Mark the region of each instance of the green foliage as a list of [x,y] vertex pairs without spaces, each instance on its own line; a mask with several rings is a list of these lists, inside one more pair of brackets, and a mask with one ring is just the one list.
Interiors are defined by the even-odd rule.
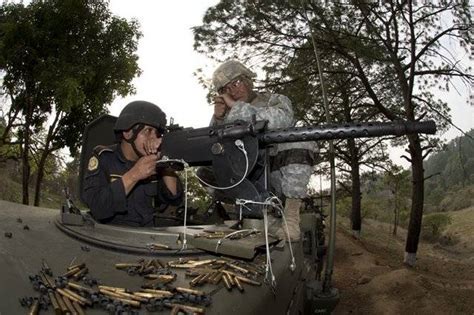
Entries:
[[31,114],[35,128],[41,128],[48,115],[54,112],[64,112],[59,122],[53,142],[54,149],[68,146],[74,155],[80,142],[80,136],[86,124],[105,111],[105,106],[112,102],[116,94],[124,96],[134,91],[130,81],[139,73],[135,51],[137,47],[137,40],[140,36],[138,25],[135,21],[130,22],[112,15],[105,2],[97,0],[83,0],[79,1],[67,0],[51,0],[47,1],[32,1],[29,5],[4,3],[1,8],[0,67],[4,72],[3,88],[13,98],[12,109],[18,108],[26,115]]
[[[37,171],[37,186],[35,190],[38,197],[48,155],[62,148],[68,147],[72,155],[77,154],[81,141],[82,133],[86,124],[105,112],[107,107],[118,94],[124,96],[134,91],[131,81],[140,72],[137,63],[138,57],[135,53],[138,39],[141,35],[136,21],[130,21],[112,15],[108,7],[108,3],[101,0],[33,0],[27,5],[4,2],[0,9],[0,69],[3,75],[2,88],[11,101],[5,115],[8,119],[3,133],[0,137],[1,144],[9,144],[7,140],[14,134],[21,146],[22,160],[25,164],[29,163],[31,154],[39,154],[40,158],[36,159]],[[28,191],[26,187],[30,179],[29,165],[24,165],[23,170],[24,203],[28,198]],[[31,135],[44,135],[35,139]]]
[[[211,197],[204,188],[195,175],[195,170],[193,169],[187,172],[187,177],[188,199],[188,207],[192,207],[197,208],[203,211],[207,209],[211,202]],[[184,172],[180,172],[179,175],[184,186],[186,181],[186,177]]]
[[429,157],[424,164],[426,174],[429,178],[426,182],[425,193],[429,211],[446,211],[462,209],[474,204],[472,197],[472,187],[474,183],[474,130],[470,130],[466,136],[456,138],[445,145],[442,150]]
[[452,190],[443,193],[440,195],[444,197],[436,208],[440,211],[452,211],[461,210],[469,207],[474,205],[474,184],[463,188],[461,187],[453,187]]
[[0,172],[0,187],[1,185],[0,194],[0,199],[9,201],[14,202],[20,203],[22,195],[21,194],[21,184],[11,179],[6,169],[1,169]]
[[433,241],[439,239],[445,229],[450,225],[452,221],[450,216],[446,214],[442,213],[437,213],[424,216],[422,226],[422,235],[425,239]]

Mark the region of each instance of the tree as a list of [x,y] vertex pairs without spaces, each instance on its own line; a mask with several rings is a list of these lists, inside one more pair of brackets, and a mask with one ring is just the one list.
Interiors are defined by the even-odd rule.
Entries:
[[[266,56],[263,68],[266,72],[266,78],[261,84],[263,88],[289,96],[293,101],[296,118],[309,124],[318,124],[325,120],[323,97],[313,47],[308,37],[302,35],[302,30],[307,23],[301,7],[286,4],[281,6],[265,3],[257,5],[253,2],[242,4],[233,4],[223,0],[219,5],[209,10],[204,20],[219,21],[217,25],[211,22],[195,28],[195,48],[211,56],[218,56],[222,51],[229,52],[229,56],[238,55],[240,59],[258,60]],[[378,115],[366,93],[345,60],[333,52],[323,51],[321,61],[323,65],[331,117],[333,122],[351,122],[373,119]],[[343,165],[339,169],[352,175],[351,188],[344,186],[352,195],[352,224],[354,232],[359,234],[361,227],[361,199],[359,177],[359,166],[368,161],[381,163],[385,156],[373,154],[369,157],[370,153],[377,153],[370,148],[376,147],[380,140],[350,140],[338,141],[335,146],[337,150],[336,155]],[[230,44],[238,49],[229,51]],[[341,16],[337,16],[335,23],[339,22]],[[219,23],[225,24],[222,28]],[[260,8],[259,5],[268,7]]]
[[[350,6],[346,3],[307,1],[297,2],[233,1],[223,0],[214,7],[209,8],[203,20],[203,25],[195,28],[195,47],[198,51],[223,58],[238,55],[245,61],[261,61],[266,65],[261,68],[267,71],[267,80],[280,78],[280,84],[289,84],[295,82],[284,75],[284,71],[299,52],[310,54],[309,43],[312,38],[317,45],[323,60],[325,55],[335,54],[344,60],[348,66],[347,71],[355,75],[371,101],[371,105],[387,120],[399,120],[418,121],[424,119],[436,119],[439,130],[444,130],[449,120],[449,109],[446,103],[433,94],[433,87],[444,88],[455,85],[453,79],[458,78],[467,85],[473,85],[474,78],[469,67],[464,66],[455,51],[458,47],[449,47],[443,43],[450,41],[467,50],[472,39],[472,23],[468,1],[440,1],[435,3],[391,0],[381,2],[353,1]],[[436,139],[414,134],[393,143],[399,145],[408,144],[406,159],[412,164],[412,202],[406,247],[405,261],[411,265],[415,263],[423,213],[424,185],[423,160],[437,144]],[[315,60],[309,58],[306,67],[301,69],[299,79],[316,83]]]
[[[31,169],[29,157],[32,149],[32,135],[46,128],[45,136],[37,149],[40,154],[35,190],[35,205],[39,204],[41,185],[48,156],[61,148],[68,147],[74,156],[77,152],[83,130],[86,124],[99,115],[106,112],[106,106],[110,104],[116,95],[124,96],[134,91],[131,81],[139,72],[136,53],[137,41],[140,36],[137,21],[129,21],[112,15],[106,2],[98,0],[34,0],[29,5],[5,3],[0,9],[0,68],[3,73],[3,89],[10,99],[10,107],[6,115],[7,123],[0,138],[3,144],[20,144],[23,169],[23,204],[29,204],[28,186]],[[16,133],[13,141],[7,141],[12,133]]]
[[409,182],[410,172],[401,168],[401,167],[396,165],[392,165],[385,173],[384,180],[384,184],[390,189],[392,196],[391,204],[393,207],[393,227],[392,234],[397,236],[397,231],[400,221],[400,214],[403,210],[407,208],[408,196],[409,188]]

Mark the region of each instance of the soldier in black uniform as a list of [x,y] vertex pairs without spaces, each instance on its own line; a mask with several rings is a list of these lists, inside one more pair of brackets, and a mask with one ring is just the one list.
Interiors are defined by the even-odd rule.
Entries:
[[128,104],[121,112],[116,122],[114,129],[118,143],[111,146],[99,146],[94,149],[94,154],[89,160],[84,179],[84,198],[95,219],[102,223],[133,226],[154,226],[154,215],[157,210],[162,210],[169,205],[177,205],[181,203],[183,194],[181,183],[173,170],[160,168],[157,173],[156,163],[160,158],[160,147],[166,124],[166,116],[156,104],[143,101],[136,101]]

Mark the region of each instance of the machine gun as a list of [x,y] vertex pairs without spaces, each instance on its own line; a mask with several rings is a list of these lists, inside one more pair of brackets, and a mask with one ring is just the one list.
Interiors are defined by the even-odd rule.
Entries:
[[[159,165],[166,165],[179,168],[181,164],[175,160],[184,160],[189,166],[212,166],[215,171],[216,183],[219,187],[233,187],[226,189],[226,195],[230,200],[241,199],[261,201],[267,197],[267,187],[256,187],[249,178],[256,167],[257,163],[262,163],[263,152],[270,146],[277,143],[307,141],[314,141],[369,137],[377,137],[389,135],[400,136],[413,133],[422,133],[433,134],[437,130],[434,121],[416,122],[399,121],[389,122],[374,122],[339,124],[288,128],[284,129],[268,130],[265,121],[237,122],[212,127],[196,128],[183,128],[175,125],[168,127],[168,132],[163,136],[162,153],[163,159],[168,159],[167,164],[160,161]],[[113,132],[116,117],[108,115],[103,115],[89,124],[84,133],[80,164],[80,191],[83,192],[83,173],[94,147],[98,145],[109,145],[115,143],[115,136]],[[261,218],[261,210],[257,206],[242,210],[245,217]]]
[[[274,144],[288,142],[313,141],[384,136],[389,135],[399,136],[416,133],[434,134],[437,130],[434,121],[416,122],[399,121],[389,122],[375,122],[336,124],[268,130],[265,121],[250,122],[236,121],[236,122],[213,127],[209,127],[194,129],[190,128],[184,129],[176,128],[171,132],[166,133],[163,140],[162,151],[163,158],[171,160],[181,159],[191,166],[212,166],[218,187],[226,187],[227,198],[260,201],[267,197],[267,186],[263,189],[254,185],[248,178],[252,172],[265,149]],[[243,209],[243,216],[257,218],[261,217],[261,212],[258,206]]]

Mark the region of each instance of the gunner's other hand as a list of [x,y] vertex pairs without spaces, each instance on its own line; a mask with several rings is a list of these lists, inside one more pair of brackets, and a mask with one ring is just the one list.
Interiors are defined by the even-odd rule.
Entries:
[[159,158],[159,156],[157,155],[148,155],[140,158],[131,169],[134,175],[134,177],[137,181],[140,180],[145,179],[151,176],[152,175],[156,174],[156,162]]
[[227,107],[226,104],[221,96],[218,96],[214,98],[214,116],[218,119],[223,119],[227,111]]

